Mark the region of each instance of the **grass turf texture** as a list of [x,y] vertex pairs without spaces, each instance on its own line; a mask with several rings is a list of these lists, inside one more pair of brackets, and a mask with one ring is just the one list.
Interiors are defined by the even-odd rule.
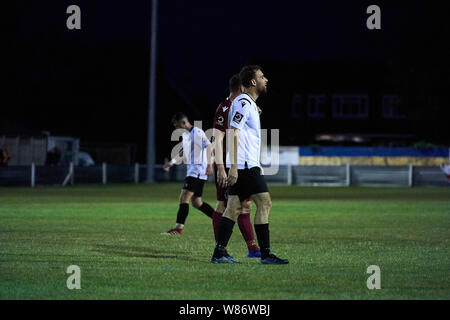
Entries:
[[[331,188],[271,187],[273,206],[270,219],[272,250],[283,258],[289,258],[291,264],[280,266],[260,265],[259,260],[246,258],[246,247],[236,225],[228,249],[242,265],[213,265],[208,263],[214,247],[211,220],[191,206],[183,236],[173,237],[159,235],[174,225],[181,184],[88,186],[20,188],[0,188],[0,299],[450,299],[449,269],[450,190],[446,188]],[[381,290],[367,290],[366,281],[369,276],[366,272],[368,265],[378,265],[381,269]],[[69,290],[66,286],[68,265],[78,265],[81,269],[81,290]],[[204,200],[215,206],[215,190],[213,184],[206,184]]]

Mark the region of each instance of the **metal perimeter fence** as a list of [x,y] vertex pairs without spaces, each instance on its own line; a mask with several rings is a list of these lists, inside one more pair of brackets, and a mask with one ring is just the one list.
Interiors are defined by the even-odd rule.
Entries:
[[[446,177],[439,167],[433,166],[387,166],[327,165],[280,165],[278,173],[274,175],[266,175],[265,178],[269,185],[325,186],[397,186],[401,187],[426,186],[449,186]],[[0,167],[0,186],[22,186],[53,185],[92,184],[127,183],[144,183],[146,178],[146,165],[139,164],[131,165],[114,165],[104,163],[100,165],[85,167],[71,165],[65,166],[17,166]],[[155,180],[158,182],[183,181],[186,174],[186,165],[173,166],[169,172],[165,172],[162,165],[155,165]],[[212,182],[214,177],[210,176],[208,180]]]

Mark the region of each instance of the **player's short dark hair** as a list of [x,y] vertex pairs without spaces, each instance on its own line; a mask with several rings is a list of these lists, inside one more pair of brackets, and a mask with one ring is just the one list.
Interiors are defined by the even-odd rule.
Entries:
[[183,112],[177,112],[172,118],[172,124],[175,125],[176,125],[177,122],[185,118],[187,119],[186,113],[185,115]]
[[239,74],[234,74],[229,80],[229,88],[230,92],[234,92],[238,91],[241,85],[241,81],[240,76]]
[[255,72],[256,74],[257,70],[261,70],[261,67],[257,65],[245,65],[241,70],[239,74],[241,81],[242,85],[247,88],[250,87],[251,83],[251,80],[255,78]]

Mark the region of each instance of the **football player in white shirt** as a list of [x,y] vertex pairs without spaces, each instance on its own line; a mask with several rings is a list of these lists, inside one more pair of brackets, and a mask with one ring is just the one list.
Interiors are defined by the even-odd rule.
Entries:
[[260,158],[261,135],[259,114],[256,100],[260,95],[267,92],[267,79],[259,66],[252,65],[243,67],[240,73],[241,82],[245,89],[244,93],[240,95],[233,100],[229,114],[229,131],[227,135],[231,142],[231,146],[228,150],[230,156],[227,165],[230,167],[227,180],[230,186],[227,206],[218,226],[218,233],[216,246],[210,262],[215,263],[235,263],[232,257],[227,254],[226,247],[231,236],[235,222],[241,212],[241,202],[249,197],[255,202],[257,208],[254,220],[255,231],[260,249],[262,264],[287,264],[288,260],[279,258],[270,252],[269,215],[272,204],[268,188],[261,170]]
[[[227,152],[225,143],[227,130],[229,124],[228,117],[232,101],[244,91],[240,79],[239,74],[234,74],[229,81],[229,95],[225,100],[221,102],[216,110],[214,117],[213,133],[214,143],[214,172],[216,187],[216,192],[217,204],[212,219],[215,238],[217,242],[218,225],[225,209],[227,202],[228,195],[227,176],[227,169],[225,169],[225,161]],[[256,242],[252,224],[250,219],[251,205],[251,201],[248,197],[241,205],[242,211],[237,220],[239,228],[248,248],[248,258],[260,258],[260,252]]]
[[[212,175],[212,160],[210,146],[210,142],[207,138],[203,130],[197,127],[192,126],[185,114],[180,112],[175,114],[172,120],[173,125],[178,129],[184,129],[188,130],[182,135],[183,143],[182,155],[187,161],[187,173],[182,191],[180,195],[180,202],[175,227],[162,234],[175,235],[181,235],[189,210],[189,201],[197,209],[201,211],[210,218],[212,218],[214,210],[208,203],[202,201],[202,197],[203,187],[208,175]],[[164,170],[167,171],[175,164],[182,159],[173,159],[164,165]]]

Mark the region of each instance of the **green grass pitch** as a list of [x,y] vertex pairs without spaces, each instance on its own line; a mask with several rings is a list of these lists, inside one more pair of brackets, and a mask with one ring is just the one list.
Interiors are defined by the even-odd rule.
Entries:
[[[211,220],[191,206],[183,237],[172,237],[159,235],[174,225],[181,182],[152,185],[125,185],[19,188],[0,188],[0,299],[450,299],[450,257],[449,253],[450,227],[450,188],[340,188],[270,187],[273,203],[270,219],[272,250],[282,258],[289,258],[291,264],[282,266],[261,265],[258,259],[246,258],[246,247],[236,225],[228,249],[242,263],[237,265],[213,265],[208,263],[214,247]],[[67,277],[66,270],[71,264],[81,267],[81,290],[69,290],[66,285]],[[366,287],[367,269],[371,265],[378,265],[381,270],[381,290],[370,290]],[[215,189],[211,183],[205,186],[204,200],[215,207]]]

